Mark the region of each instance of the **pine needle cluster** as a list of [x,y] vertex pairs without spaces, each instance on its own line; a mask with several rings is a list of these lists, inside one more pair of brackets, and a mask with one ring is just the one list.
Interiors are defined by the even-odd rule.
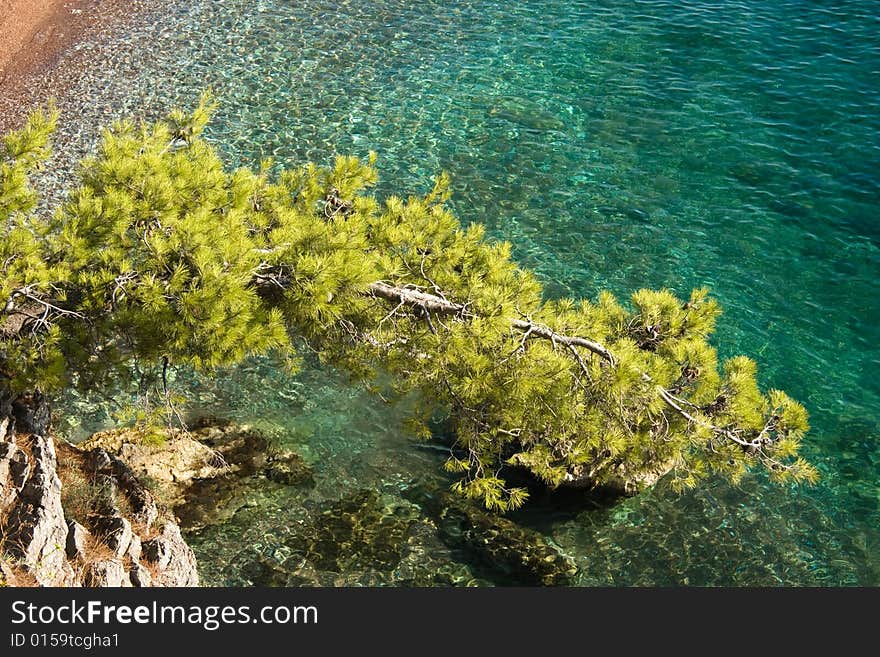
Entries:
[[449,178],[440,174],[428,195],[379,199],[369,190],[376,182],[375,158],[339,157],[330,168],[310,164],[277,172],[270,161],[256,170],[227,168],[202,135],[214,106],[207,94],[193,113],[173,112],[166,120],[148,125],[123,120],[106,131],[96,154],[85,160],[65,203],[48,216],[38,212],[28,174],[46,159],[56,114],[35,113],[24,128],[5,137],[0,155],[0,297],[6,305],[0,328],[0,370],[12,389],[50,391],[69,386],[89,388],[125,384],[169,398],[167,370],[184,364],[205,371],[270,351],[284,356],[292,372],[305,349],[388,395],[411,395],[420,400],[409,423],[415,436],[430,438],[430,420],[444,414],[457,443],[445,467],[461,476],[455,490],[500,511],[522,505],[528,493],[504,481],[509,468],[523,468],[550,486],[609,486],[633,492],[671,471],[675,486],[692,487],[714,472],[737,482],[751,466],[765,466],[779,481],[814,481],[817,471],[797,455],[809,422],[804,408],[780,390],[760,391],[754,361],[742,356],[721,363],[709,341],[721,309],[704,288],[681,300],[668,290],[639,290],[625,303],[605,291],[593,299],[548,299],[535,275],[512,261],[510,244],[487,239],[481,224],[462,225],[448,208]]

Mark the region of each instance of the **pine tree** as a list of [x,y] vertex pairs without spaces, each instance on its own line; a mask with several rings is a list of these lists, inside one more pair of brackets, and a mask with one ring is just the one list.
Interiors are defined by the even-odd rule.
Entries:
[[715,472],[737,482],[750,466],[763,466],[779,481],[814,481],[817,472],[797,454],[808,425],[806,410],[780,390],[760,391],[754,361],[742,356],[720,363],[709,341],[721,308],[702,288],[683,301],[667,290],[638,290],[626,305],[605,291],[595,299],[547,299],[536,275],[512,262],[510,244],[487,239],[482,225],[463,226],[447,207],[450,180],[442,174],[426,196],[376,198],[369,190],[376,182],[375,158],[339,157],[331,168],[310,164],[272,174],[272,163],[229,171],[201,134],[215,106],[207,94],[192,114],[176,111],[152,126],[123,120],[106,131],[96,154],[85,160],[65,203],[48,216],[37,211],[27,174],[46,159],[55,113],[35,113],[24,128],[5,137],[0,168],[0,218],[4,227],[0,294],[6,301],[0,334],[0,369],[14,391],[129,386],[161,409],[170,407],[167,370],[184,364],[205,371],[271,351],[284,357],[293,373],[300,354],[310,351],[388,397],[412,394],[419,401],[409,423],[415,436],[430,438],[429,419],[443,413],[457,441],[446,468],[461,475],[455,490],[501,511],[523,504],[527,491],[505,483],[506,468],[523,468],[550,486],[604,486],[634,492],[671,470],[675,486],[691,487]]

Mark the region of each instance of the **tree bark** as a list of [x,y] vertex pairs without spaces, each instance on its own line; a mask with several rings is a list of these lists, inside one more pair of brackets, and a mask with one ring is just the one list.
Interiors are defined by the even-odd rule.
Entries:
[[[440,296],[408,288],[389,285],[383,282],[376,282],[371,284],[369,289],[372,295],[396,303],[418,308],[424,312],[445,315],[455,315],[463,317],[474,316],[469,314],[465,305],[452,302]],[[613,365],[615,361],[609,350],[599,343],[579,336],[569,336],[557,333],[547,326],[523,319],[515,319],[510,322],[513,328],[522,332],[529,336],[549,340],[567,347],[582,347],[599,356],[608,363]]]

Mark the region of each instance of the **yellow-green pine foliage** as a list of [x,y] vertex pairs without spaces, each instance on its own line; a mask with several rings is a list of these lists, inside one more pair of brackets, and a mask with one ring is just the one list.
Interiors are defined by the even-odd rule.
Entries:
[[[38,198],[30,183],[29,177],[50,155],[50,140],[58,116],[53,107],[49,111],[32,114],[24,127],[5,136],[0,147],[0,264],[0,308],[4,308],[0,331],[0,375],[12,380],[12,388],[56,386],[61,382],[65,366],[59,346],[61,334],[58,326],[50,320],[58,314],[52,300],[63,300],[69,275],[67,263],[54,261],[48,256],[49,223],[35,213]],[[31,318],[32,330],[17,330],[26,318]]]
[[[60,311],[31,333],[56,349],[43,360],[19,353],[15,338],[7,341],[3,367],[16,377],[35,364],[55,372],[53,381],[98,386],[140,377],[155,381],[168,366],[184,363],[207,369],[273,350],[295,362],[298,343],[389,397],[405,394],[420,400],[409,424],[415,436],[430,437],[429,420],[444,417],[457,442],[446,468],[461,475],[455,490],[500,511],[521,505],[528,495],[504,481],[508,468],[524,468],[551,487],[581,482],[637,488],[659,472],[671,470],[677,486],[693,486],[713,472],[738,480],[750,465],[765,466],[779,480],[813,480],[816,471],[797,456],[807,425],[806,410],[781,392],[759,390],[754,361],[737,357],[720,365],[709,341],[721,308],[702,288],[683,301],[667,290],[639,290],[626,304],[603,292],[595,299],[548,299],[534,274],[511,261],[511,245],[487,239],[481,224],[463,226],[447,207],[450,180],[442,174],[427,195],[378,199],[369,191],[376,181],[375,158],[339,157],[331,167],[309,164],[274,172],[268,161],[258,171],[228,169],[201,135],[214,105],[207,95],[193,114],[178,112],[152,126],[123,121],[106,132],[96,155],[86,160],[67,202],[46,223],[29,212],[31,201],[10,201],[11,212],[39,246],[9,245],[11,256],[26,258],[30,248],[37,248]],[[378,284],[434,301],[436,308],[377,295]],[[28,196],[25,178],[13,172],[7,195],[14,200]],[[41,152],[41,141],[27,151],[16,150],[14,137],[9,166],[28,167],[22,152]],[[6,290],[25,284],[13,266],[5,265]],[[603,345],[606,354],[564,341],[567,336]],[[37,117],[27,129],[38,135],[52,122]]]

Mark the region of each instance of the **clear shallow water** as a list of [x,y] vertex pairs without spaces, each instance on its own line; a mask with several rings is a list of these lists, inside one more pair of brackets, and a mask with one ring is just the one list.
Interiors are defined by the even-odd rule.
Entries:
[[[155,111],[167,103],[190,103],[200,87],[213,86],[223,105],[209,136],[238,164],[273,155],[282,165],[378,150],[383,193],[424,191],[443,168],[454,177],[454,207],[464,221],[483,221],[494,236],[513,242],[516,259],[539,272],[551,295],[592,296],[607,287],[623,296],[640,287],[670,287],[684,295],[693,286],[709,285],[726,309],[715,340],[723,355],[747,353],[759,360],[765,385],[783,387],[809,407],[813,426],[805,451],[824,476],[813,489],[780,489],[756,474],[736,489],[717,481],[679,497],[661,485],[649,493],[602,509],[575,495],[537,500],[511,518],[542,533],[577,562],[579,584],[803,585],[880,585],[880,378],[880,226],[875,215],[880,192],[880,21],[872,2],[470,2],[199,0],[183,3],[148,35],[158,35],[136,79],[120,82],[108,68],[103,92],[115,111],[142,105]],[[295,380],[281,379],[270,362],[259,362],[205,383],[196,391],[197,407],[244,420],[269,422],[282,441],[303,453],[316,468],[316,487],[310,491],[258,486],[231,521],[190,534],[208,582],[238,584],[263,581],[253,568],[255,557],[272,572],[297,570],[291,541],[326,505],[365,489],[381,491],[379,514],[418,514],[399,492],[412,480],[442,481],[440,452],[414,446],[396,424],[397,413],[326,371],[311,368]],[[483,582],[463,556],[445,553],[438,542],[426,539],[400,558],[452,574],[434,583]],[[326,583],[392,583],[409,581],[395,569],[352,557],[327,568],[317,580]]]

